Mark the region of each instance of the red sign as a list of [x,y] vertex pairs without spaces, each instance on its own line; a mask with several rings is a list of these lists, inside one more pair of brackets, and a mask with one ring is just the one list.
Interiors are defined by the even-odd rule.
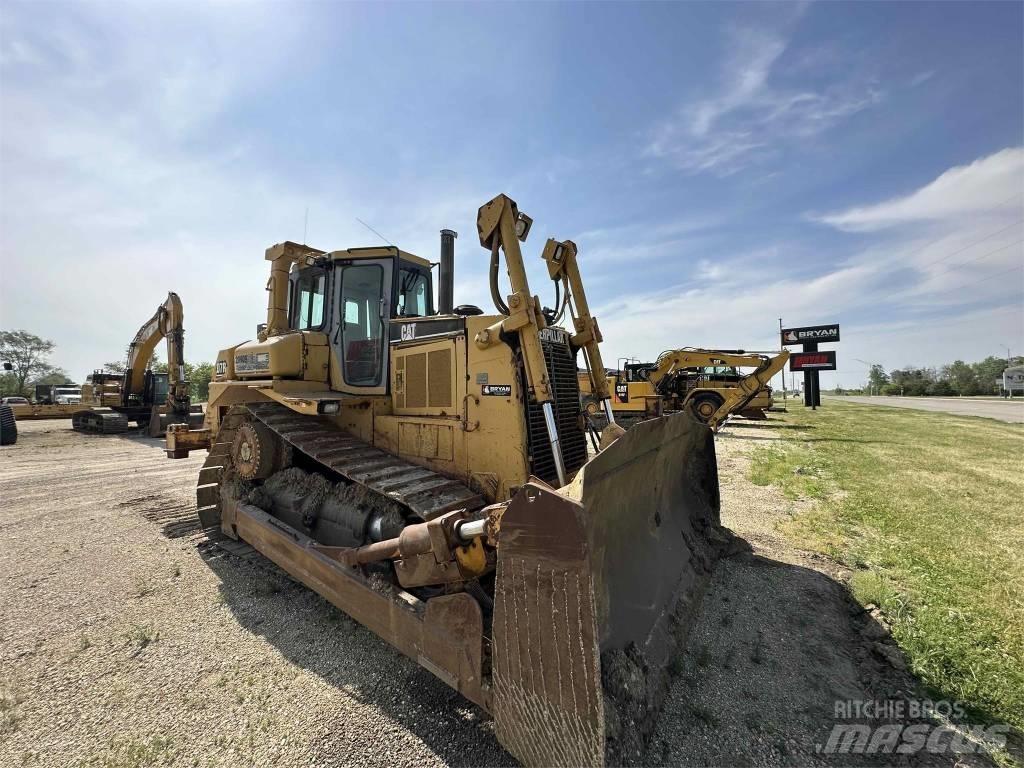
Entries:
[[836,370],[836,351],[818,351],[816,352],[797,352],[791,354],[789,360],[791,372],[821,370]]

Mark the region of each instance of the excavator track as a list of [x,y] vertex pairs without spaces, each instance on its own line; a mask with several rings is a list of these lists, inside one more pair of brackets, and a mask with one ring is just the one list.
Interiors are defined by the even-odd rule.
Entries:
[[485,505],[485,499],[460,482],[376,448],[340,429],[325,419],[297,414],[282,405],[268,403],[233,407],[226,416],[201,470],[197,484],[197,510],[203,527],[215,526],[220,519],[220,480],[231,459],[231,447],[238,429],[248,418],[254,418],[270,428],[277,436],[328,471],[335,473],[407,509],[410,515],[427,521],[454,509],[476,509]]
[[74,431],[102,434],[114,434],[129,431],[129,421],[124,414],[109,408],[96,408],[75,412],[72,416],[72,423]]

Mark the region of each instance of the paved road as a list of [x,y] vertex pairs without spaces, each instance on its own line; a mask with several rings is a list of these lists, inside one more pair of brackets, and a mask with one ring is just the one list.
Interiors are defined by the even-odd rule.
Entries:
[[994,400],[962,398],[913,397],[877,396],[873,397],[853,396],[842,396],[834,399],[873,405],[916,409],[921,410],[945,412],[958,415],[986,417],[1009,423],[1024,423],[1024,399],[1019,398],[1011,400]]

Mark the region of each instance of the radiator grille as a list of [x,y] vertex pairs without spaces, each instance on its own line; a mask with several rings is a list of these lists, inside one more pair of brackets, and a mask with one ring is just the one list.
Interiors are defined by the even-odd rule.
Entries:
[[407,408],[421,408],[427,405],[426,353],[406,355],[406,372],[405,390],[406,400],[405,404]]
[[452,406],[452,356],[451,349],[446,348],[429,352],[427,365],[428,371],[428,403],[430,407],[442,407],[447,408]]
[[[549,340],[542,340],[542,347],[554,393],[554,412],[567,474],[570,478],[587,460],[586,437],[582,426],[579,388],[576,361],[569,345]],[[542,407],[538,403],[530,401],[527,407],[528,430],[531,461],[531,473],[548,483],[558,486],[557,472],[547,434]]]

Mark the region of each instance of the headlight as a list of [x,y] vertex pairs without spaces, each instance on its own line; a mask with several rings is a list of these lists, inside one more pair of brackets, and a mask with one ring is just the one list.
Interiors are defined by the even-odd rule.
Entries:
[[521,241],[525,242],[527,238],[533,222],[529,216],[520,212],[515,223],[515,231],[517,238]]

